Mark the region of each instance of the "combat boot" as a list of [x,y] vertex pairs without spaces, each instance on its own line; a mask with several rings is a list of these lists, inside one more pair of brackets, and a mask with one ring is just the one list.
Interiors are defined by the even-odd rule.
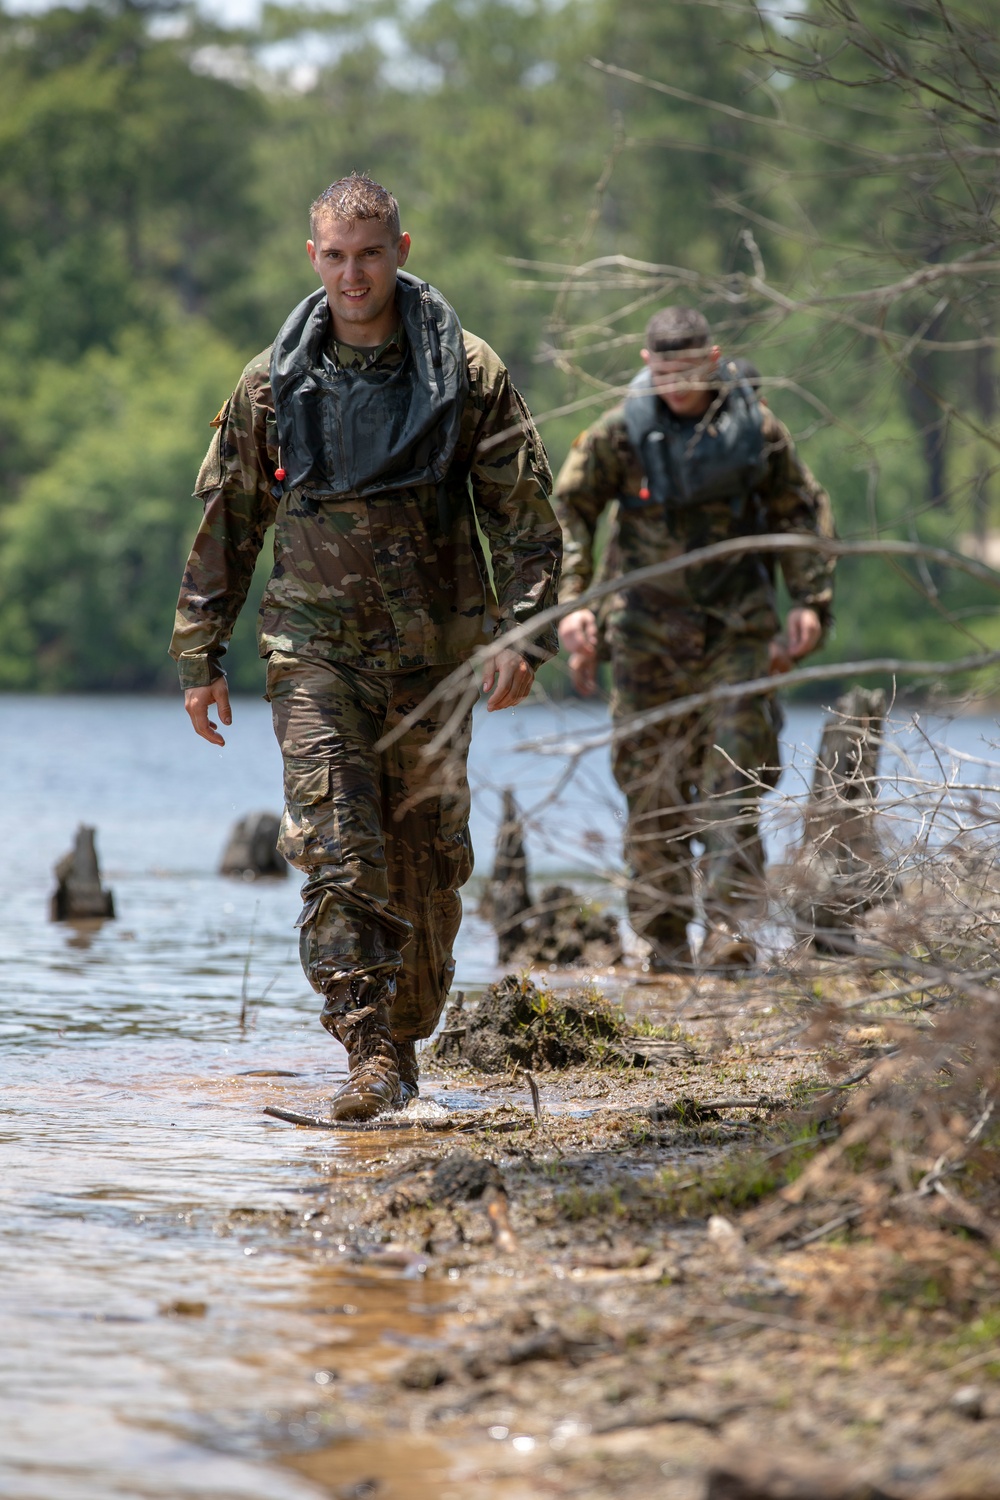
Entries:
[[701,972],[720,975],[731,975],[752,970],[757,962],[757,950],[756,943],[731,922],[717,917],[712,923],[699,951],[697,965]]
[[399,1089],[397,1099],[398,1107],[405,1108],[411,1100],[419,1096],[419,1071],[415,1044],[413,1040],[402,1041],[396,1040],[394,1044],[397,1056],[399,1083]]
[[389,1003],[394,992],[394,981],[363,976],[325,991],[325,1004],[321,1018],[323,1025],[337,1037],[348,1053],[349,1078],[331,1099],[330,1115],[333,1120],[368,1120],[398,1106],[400,1090],[399,1065],[389,1023]]

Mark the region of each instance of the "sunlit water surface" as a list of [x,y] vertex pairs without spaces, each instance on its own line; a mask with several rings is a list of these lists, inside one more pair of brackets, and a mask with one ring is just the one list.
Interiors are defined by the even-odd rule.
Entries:
[[[22,1500],[105,1500],[109,1497],[230,1497],[234,1500],[297,1500],[328,1493],[275,1457],[351,1438],[322,1375],[331,1350],[348,1351],[360,1383],[373,1378],[402,1339],[432,1336],[444,1293],[437,1283],[375,1278],[282,1242],[242,1210],[301,1215],[333,1173],[358,1169],[366,1146],[356,1138],[300,1132],[262,1116],[263,1102],[337,1084],[343,1055],[316,1024],[316,1001],[298,967],[293,927],[298,912],[297,879],[247,884],[214,874],[229,826],[239,815],[279,805],[280,763],[264,702],[240,700],[225,751],[197,741],[174,700],[0,698],[0,900],[4,909],[0,943],[0,1199],[0,1495]],[[528,818],[532,870],[595,879],[616,865],[623,818],[604,750],[576,762],[517,752],[518,743],[565,728],[577,736],[604,723],[600,707],[540,705],[478,719],[472,762],[475,844],[488,866],[503,785],[514,785]],[[114,890],[118,919],[88,932],[47,921],[52,868],[80,821],[96,825],[105,878]],[[468,989],[495,978],[495,946],[486,925],[469,912],[458,944],[458,984]],[[820,714],[796,710],[785,733],[793,766],[784,783],[798,791],[818,736]],[[943,731],[950,745],[988,759],[994,724],[968,718]],[[768,843],[778,853],[792,829],[774,801]]]

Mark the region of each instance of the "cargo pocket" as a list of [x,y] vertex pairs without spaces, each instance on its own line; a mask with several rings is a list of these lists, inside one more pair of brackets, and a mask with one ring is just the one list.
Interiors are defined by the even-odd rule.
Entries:
[[464,773],[460,783],[443,791],[439,802],[437,827],[435,831],[432,871],[432,892],[458,889],[469,879],[473,868],[473,856],[470,832],[468,826],[470,811],[470,793]]
[[308,869],[317,863],[336,861],[339,856],[339,823],[337,811],[330,794],[330,764],[325,758],[284,756],[285,807],[279,838],[279,849],[286,859],[300,868]]

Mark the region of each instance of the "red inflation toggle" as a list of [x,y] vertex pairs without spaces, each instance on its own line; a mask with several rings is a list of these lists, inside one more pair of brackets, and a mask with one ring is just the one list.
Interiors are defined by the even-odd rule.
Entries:
[[277,468],[275,471],[275,479],[280,483],[284,481],[286,477],[286,470],[283,468]]
[[640,500],[647,501],[650,497],[650,491],[648,487],[641,487],[638,493]]

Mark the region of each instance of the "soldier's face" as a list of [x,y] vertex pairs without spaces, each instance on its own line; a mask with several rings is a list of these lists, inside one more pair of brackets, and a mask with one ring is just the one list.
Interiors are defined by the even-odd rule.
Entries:
[[409,253],[410,237],[405,233],[396,241],[387,227],[378,221],[366,220],[342,221],[328,215],[321,219],[315,231],[316,239],[306,242],[309,257],[326,291],[334,322],[334,333],[348,343],[378,344],[393,331],[396,325],[395,294],[397,269],[403,266]]
[[687,351],[642,351],[642,357],[649,368],[655,391],[675,415],[700,417],[710,406],[712,399],[712,385],[719,353],[718,347]]

